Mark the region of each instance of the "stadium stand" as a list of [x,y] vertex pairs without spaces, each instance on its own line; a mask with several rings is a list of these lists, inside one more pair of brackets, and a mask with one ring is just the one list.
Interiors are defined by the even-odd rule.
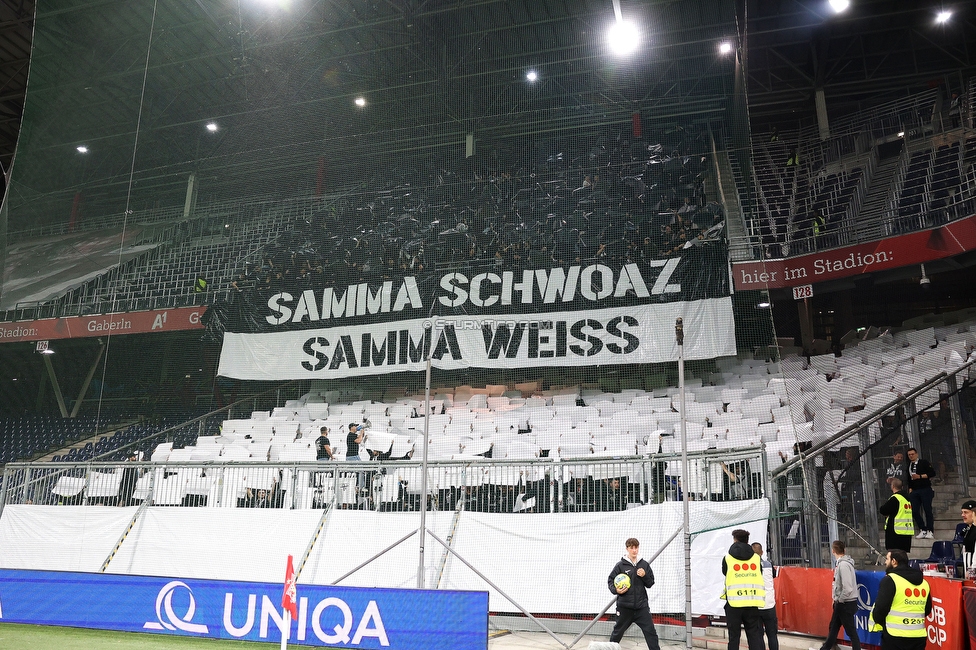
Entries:
[[[573,385],[545,389],[539,381],[508,385],[442,387],[435,390],[429,422],[424,418],[422,396],[398,396],[396,388],[378,402],[341,390],[315,390],[269,411],[254,412],[247,418],[211,421],[204,436],[184,432],[154,446],[151,461],[161,463],[238,461],[280,463],[307,463],[315,461],[314,440],[322,426],[330,427],[333,449],[339,462],[344,458],[347,422],[370,422],[375,455],[389,475],[405,480],[390,458],[410,459],[428,428],[431,460],[470,462],[546,458],[575,464],[658,454],[675,454],[679,426],[675,386],[647,390],[636,388],[614,393]],[[794,454],[796,444],[820,445],[845,428],[943,372],[953,372],[964,365],[976,346],[976,314],[970,311],[927,317],[918,325],[864,340],[845,349],[841,356],[785,357],[780,363],[720,358],[712,370],[689,382],[686,394],[690,451],[700,451],[765,446],[765,465],[774,468]],[[110,461],[112,447],[158,439],[157,431],[177,425],[175,420],[150,427],[138,424],[104,441],[101,458]],[[762,479],[745,464],[751,478],[741,492],[731,493],[728,486],[710,498],[747,498]],[[941,389],[937,386],[917,396],[922,412],[939,406]],[[699,486],[700,498],[709,499],[722,477],[719,466],[713,464],[709,488]],[[853,443],[859,453],[882,438],[881,425],[873,424],[866,440]],[[624,485],[625,504],[653,498],[651,493],[629,492]],[[457,494],[465,485],[447,479],[438,485]],[[595,495],[600,483],[589,476],[584,492]],[[61,460],[84,460],[92,455],[88,448]],[[489,499],[492,509],[499,508],[497,494]],[[588,507],[597,507],[599,499],[591,496]],[[311,492],[298,503],[310,505]],[[851,445],[831,447],[836,453]]]
[[[833,124],[830,137],[822,141],[815,129],[755,134],[752,140],[752,159],[756,191],[754,209],[751,205],[738,163],[731,161],[741,204],[747,208],[747,229],[756,251],[769,258],[787,257],[927,228],[969,215],[976,209],[976,176],[972,175],[973,139],[963,130],[932,131],[936,92],[927,93],[867,109]],[[890,143],[904,141],[896,161],[878,153]]]
[[[794,25],[762,3],[713,3],[614,3],[618,22],[637,8],[656,30],[653,48],[627,60],[578,40],[601,16],[578,3],[377,3],[365,5],[249,7],[99,3],[53,10],[51,0],[36,15],[30,111],[7,183],[0,243],[28,244],[8,266],[24,272],[0,285],[14,307],[0,312],[0,340],[16,353],[0,361],[0,389],[16,388],[18,418],[0,419],[0,569],[100,572],[170,580],[136,630],[219,633],[199,580],[257,581],[284,550],[295,555],[303,583],[375,588],[485,589],[477,566],[502,576],[490,589],[490,612],[547,612],[562,622],[598,612],[609,595],[585,573],[614,537],[639,533],[661,569],[651,605],[655,614],[722,615],[720,563],[731,527],[745,526],[769,549],[771,561],[827,571],[831,540],[843,540],[863,569],[885,555],[877,506],[890,493],[884,475],[896,454],[913,444],[937,469],[935,509],[940,516],[970,496],[976,433],[976,292],[928,286],[939,273],[965,278],[976,261],[976,79],[960,60],[976,50],[954,25],[941,26],[945,48],[892,39],[882,22],[903,22],[919,34],[918,9],[865,0],[838,21],[812,14]],[[99,270],[23,264],[46,236]],[[531,571],[557,552],[549,571],[583,563],[561,604]],[[854,24],[892,46],[869,66],[847,65],[855,48]],[[957,568],[945,521],[938,522],[930,559]],[[897,79],[886,67],[909,48],[916,68]],[[318,629],[325,606],[305,602],[299,624]],[[151,310],[136,330],[120,332],[112,319]],[[76,394],[74,418],[42,416]],[[226,591],[222,629],[243,621]],[[412,552],[398,545],[418,532],[420,570],[413,576]],[[327,428],[333,458],[320,458],[315,439]],[[263,598],[260,636],[267,635],[273,602]],[[362,423],[366,433],[356,452],[346,432]],[[876,10],[887,19],[868,28],[859,22]],[[150,37],[118,39],[119,24]],[[831,254],[855,243],[874,252]],[[515,70],[534,56],[544,68]],[[61,37],[78,20],[77,39]]]
[[[710,164],[702,142],[703,135],[688,127],[680,140],[663,143],[626,139],[622,134],[565,143],[569,148],[548,153],[542,142],[525,147],[535,154],[525,162],[475,164],[468,160],[457,169],[442,169],[426,177],[402,174],[369,192],[339,193],[322,199],[224,203],[204,207],[190,223],[176,222],[172,242],[119,269],[92,280],[58,299],[57,314],[152,309],[195,305],[248,288],[278,286],[293,281],[312,286],[416,272],[427,266],[463,268],[481,266],[510,268],[589,260],[622,262],[674,254],[688,241],[716,235],[710,229],[725,217],[721,206],[705,195],[704,180]],[[198,277],[206,280],[205,291],[195,286]],[[136,213],[133,221],[152,215]]]
[[[32,459],[48,451],[60,449],[80,440],[91,437],[97,431],[96,425],[103,430],[119,424],[122,420],[122,416],[119,412],[114,415],[107,413],[103,417],[89,416],[81,416],[74,418],[65,418],[43,415],[35,415],[16,418],[5,418],[0,421],[0,463]],[[87,458],[83,458],[78,454],[72,459],[79,460],[90,458],[95,445],[89,443],[84,450],[90,454]]]

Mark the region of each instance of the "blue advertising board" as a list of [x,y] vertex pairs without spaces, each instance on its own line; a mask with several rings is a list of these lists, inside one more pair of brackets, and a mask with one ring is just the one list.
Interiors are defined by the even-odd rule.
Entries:
[[[859,571],[856,574],[858,590],[858,610],[855,615],[855,622],[858,633],[859,640],[862,644],[881,645],[881,632],[870,632],[870,613],[876,599],[881,579],[887,574],[883,571]],[[844,638],[850,640],[845,630]]]
[[[219,581],[140,576],[0,569],[0,621],[10,622],[280,643],[286,620],[281,607],[282,584]],[[303,645],[402,650],[487,650],[488,594],[484,592],[339,587],[298,584],[298,618],[289,625],[289,642]]]

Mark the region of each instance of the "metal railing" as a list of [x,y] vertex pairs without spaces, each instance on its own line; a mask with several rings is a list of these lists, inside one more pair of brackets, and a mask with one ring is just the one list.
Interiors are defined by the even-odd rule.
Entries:
[[251,461],[237,462],[11,463],[4,468],[0,505],[139,505],[192,507],[310,509],[330,507],[384,511],[413,511],[425,507],[436,510],[464,509],[483,512],[575,512],[624,510],[633,505],[679,500],[686,485],[695,500],[720,501],[765,498],[766,459],[762,446],[738,449],[689,452],[691,468],[689,481],[681,479],[681,454],[674,453],[614,458],[434,460],[428,460],[428,498],[421,496],[421,461],[415,460],[364,462],[271,462]]

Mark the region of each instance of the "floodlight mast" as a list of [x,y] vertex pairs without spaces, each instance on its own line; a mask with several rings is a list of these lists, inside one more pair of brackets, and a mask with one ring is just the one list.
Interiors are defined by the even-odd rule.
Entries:
[[678,354],[679,407],[682,457],[682,480],[681,489],[683,505],[684,558],[685,580],[685,646],[690,650],[692,646],[692,630],[691,549],[689,491],[689,471],[685,393],[684,358],[684,342],[683,319],[678,317],[675,324],[675,332]]

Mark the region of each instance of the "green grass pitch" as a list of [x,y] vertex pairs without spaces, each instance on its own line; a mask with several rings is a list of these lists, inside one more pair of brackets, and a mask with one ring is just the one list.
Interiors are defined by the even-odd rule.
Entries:
[[[0,647],[4,650],[88,650],[105,648],[119,650],[167,650],[171,649],[188,650],[200,649],[217,650],[266,650],[278,648],[278,643],[263,643],[183,637],[138,633],[119,632],[73,628],[0,623]],[[309,647],[289,643],[289,647]]]

